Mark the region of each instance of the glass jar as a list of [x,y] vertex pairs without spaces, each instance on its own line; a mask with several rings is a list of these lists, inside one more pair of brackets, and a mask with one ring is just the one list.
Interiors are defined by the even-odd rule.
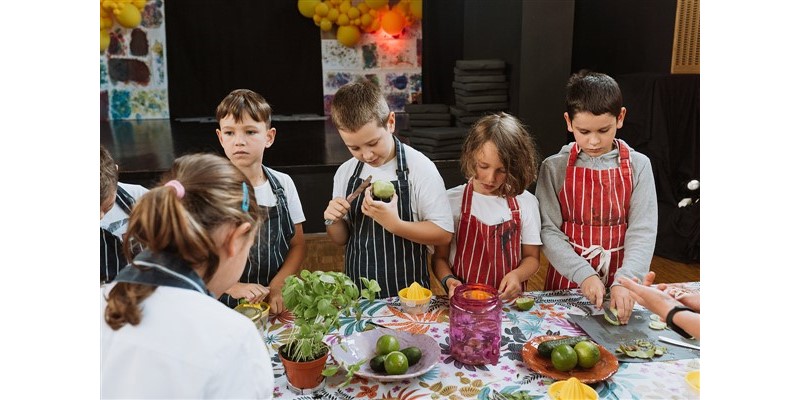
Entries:
[[488,285],[473,283],[459,285],[450,300],[450,329],[449,333],[451,354],[455,359],[465,364],[475,365],[486,364],[497,364],[500,354],[502,306],[496,289]]

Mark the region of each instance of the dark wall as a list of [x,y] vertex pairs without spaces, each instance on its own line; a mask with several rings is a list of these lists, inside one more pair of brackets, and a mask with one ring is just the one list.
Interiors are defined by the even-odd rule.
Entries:
[[612,76],[627,73],[654,72],[669,74],[670,70],[676,8],[676,0],[575,0],[575,22],[572,59],[572,70],[577,71],[584,68],[606,73]]
[[276,114],[323,113],[320,29],[297,11],[297,1],[230,0],[165,0],[167,59],[170,115],[174,118],[212,116],[220,100],[232,90],[238,88],[247,88],[260,93],[270,102]]
[[422,29],[423,33],[422,70],[423,103],[429,104],[434,103],[455,104],[454,94],[452,84],[454,77],[453,69],[456,61],[463,58],[464,35],[464,0],[437,0],[435,1],[423,1],[423,10]]

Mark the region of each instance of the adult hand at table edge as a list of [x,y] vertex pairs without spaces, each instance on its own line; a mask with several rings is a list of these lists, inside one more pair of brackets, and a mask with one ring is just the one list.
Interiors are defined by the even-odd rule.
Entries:
[[642,306],[655,313],[663,320],[666,318],[666,314],[675,306],[681,305],[678,301],[674,299],[666,293],[654,287],[644,286],[635,282],[629,278],[621,277],[617,279],[621,286],[628,290],[634,300]]

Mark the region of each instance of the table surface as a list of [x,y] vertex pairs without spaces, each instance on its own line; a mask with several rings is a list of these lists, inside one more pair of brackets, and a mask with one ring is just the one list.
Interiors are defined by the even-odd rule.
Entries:
[[[434,298],[428,313],[417,315],[402,313],[398,298],[379,299],[365,307],[361,321],[343,317],[341,329],[327,337],[329,344],[337,343],[340,337],[371,329],[370,321],[392,328],[432,337],[439,343],[442,353],[439,363],[426,373],[413,379],[385,383],[356,377],[346,387],[337,387],[345,378],[345,371],[341,369],[337,374],[326,379],[324,387],[313,394],[297,395],[288,389],[283,367],[277,356],[277,348],[285,342],[294,317],[287,312],[271,317],[264,338],[272,357],[276,385],[274,393],[276,399],[343,399],[366,398],[376,399],[395,398],[408,400],[423,399],[504,399],[502,394],[522,392],[533,398],[547,398],[547,389],[553,380],[533,372],[522,360],[521,351],[524,343],[539,335],[567,335],[572,336],[585,334],[578,326],[569,322],[567,315],[599,312],[575,290],[526,292],[526,296],[535,298],[536,304],[531,310],[523,312],[507,305],[503,308],[501,356],[497,365],[466,366],[451,357],[449,343],[449,308],[447,299]],[[699,399],[699,394],[685,382],[687,372],[700,369],[700,358],[636,363],[620,362],[619,370],[608,380],[591,385],[603,399]],[[700,282],[673,284],[689,291],[700,292]],[[330,357],[328,363],[333,365],[334,361]]]

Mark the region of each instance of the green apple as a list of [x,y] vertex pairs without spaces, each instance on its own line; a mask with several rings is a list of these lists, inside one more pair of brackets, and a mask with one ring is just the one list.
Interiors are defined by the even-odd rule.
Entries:
[[371,188],[373,196],[382,200],[386,201],[390,201],[395,193],[395,189],[392,183],[385,181],[377,180],[373,182]]

